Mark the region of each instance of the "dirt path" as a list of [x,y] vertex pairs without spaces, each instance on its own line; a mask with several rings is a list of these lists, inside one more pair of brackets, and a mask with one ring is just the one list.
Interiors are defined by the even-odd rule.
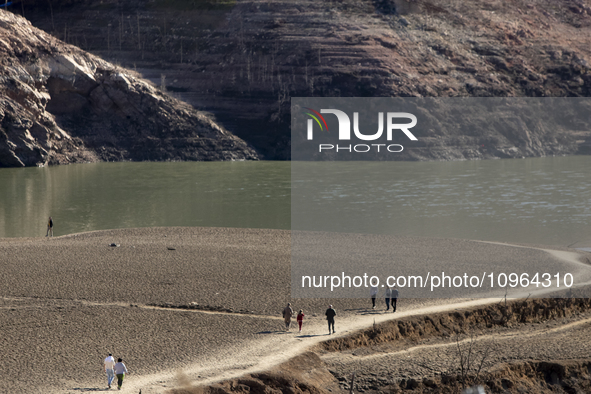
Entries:
[[[284,335],[271,335],[262,340],[253,342],[236,351],[231,357],[223,362],[211,363],[205,360],[182,369],[182,374],[194,383],[209,384],[269,369],[303,352],[325,340],[337,336],[345,336],[351,332],[371,326],[374,322],[379,323],[396,318],[442,312],[458,309],[475,307],[499,302],[499,300],[486,298],[433,306],[392,314],[370,315],[363,316],[359,315],[348,317],[346,322],[336,321],[337,334],[330,336],[326,334],[326,328],[323,323],[305,327],[306,334],[289,333]],[[125,385],[127,390],[131,392],[137,392],[141,389],[143,394],[151,394],[164,393],[167,388],[175,387],[180,371],[136,377],[131,375]],[[410,349],[401,351],[407,353],[420,348]]]
[[[152,310],[167,311],[181,313],[196,313],[212,315],[231,316],[237,316],[269,320],[274,320],[283,321],[281,317],[244,313],[233,312],[213,311],[196,309],[178,308],[172,308],[148,305],[134,304],[134,306],[141,309]],[[129,305],[129,303],[121,302],[96,302],[84,300],[76,300],[75,302],[83,305],[107,307],[112,306],[121,307],[125,307]],[[0,297],[0,299],[11,301],[36,300],[36,298],[30,297]],[[0,309],[34,308],[38,306],[26,306],[16,307],[11,305],[11,306],[0,307]],[[52,299],[44,299],[46,301]]]
[[[247,343],[239,349],[228,351],[224,354],[211,354],[192,364],[179,369],[154,374],[135,376],[132,369],[125,382],[123,391],[137,393],[141,388],[142,394],[159,394],[177,386],[179,379],[201,384],[209,384],[268,369],[304,352],[313,346],[327,339],[345,335],[381,322],[402,317],[448,311],[463,308],[470,308],[499,302],[498,297],[457,301],[451,300],[447,303],[430,305],[420,308],[392,313],[369,313],[346,315],[346,321],[341,312],[336,319],[336,335],[327,335],[326,322],[320,318],[305,321],[304,333],[299,334],[292,329],[290,333],[278,332],[260,332],[260,338]],[[583,268],[588,271],[589,267],[580,262],[580,255],[576,253],[535,248],[530,248],[546,251],[558,259],[569,264],[574,268]],[[513,298],[524,298],[534,293],[537,297],[556,291],[555,289],[527,290],[513,295]],[[81,390],[63,389],[53,393],[79,393]],[[219,314],[220,312],[193,311],[197,313],[208,313]],[[581,286],[591,284],[591,281],[575,284]],[[145,306],[143,308],[165,309]],[[264,318],[271,318],[267,316],[258,316]],[[175,309],[169,309],[173,314]],[[233,314],[221,312],[226,315]],[[236,335],[241,335],[238,330]]]
[[328,361],[335,359],[342,361],[346,361],[346,359],[354,360],[360,362],[379,359],[386,358],[398,355],[407,354],[421,350],[455,347],[472,342],[479,342],[495,340],[496,341],[510,340],[517,339],[524,340],[544,335],[554,334],[566,331],[582,325],[591,323],[591,318],[587,318],[552,328],[543,328],[524,334],[518,330],[514,330],[503,334],[482,335],[472,338],[465,338],[457,342],[455,341],[440,343],[418,345],[401,350],[392,352],[371,354],[362,356],[356,355],[344,355],[338,352],[334,353],[329,353],[322,356],[323,360]]

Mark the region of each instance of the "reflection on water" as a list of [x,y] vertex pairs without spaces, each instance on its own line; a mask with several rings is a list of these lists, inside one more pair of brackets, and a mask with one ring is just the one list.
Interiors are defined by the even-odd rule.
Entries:
[[45,236],[47,217],[51,215],[55,222],[55,235],[102,229],[156,226],[205,226],[271,228],[290,229],[290,179],[288,162],[144,163],[105,163],[74,165],[43,168],[0,169],[0,237]]
[[45,236],[47,216],[54,216],[56,235],[101,229],[154,226],[210,226],[290,229],[307,229],[473,239],[585,247],[591,247],[591,156],[537,158],[537,159],[448,162],[366,162],[358,163],[312,162],[116,163],[85,164],[42,168],[0,169],[0,237]]

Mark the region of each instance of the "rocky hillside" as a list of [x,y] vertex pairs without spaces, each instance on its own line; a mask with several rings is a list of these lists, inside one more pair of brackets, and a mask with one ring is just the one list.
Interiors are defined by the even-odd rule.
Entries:
[[209,117],[183,102],[169,97],[129,70],[115,66],[74,46],[63,43],[52,36],[34,27],[22,17],[0,10],[0,166],[12,167],[99,161],[144,160],[231,160],[256,159],[257,155],[245,142],[220,127]]
[[[288,0],[53,0],[48,2],[13,2],[10,11],[25,15],[35,25],[61,39],[123,66],[134,69],[153,82],[197,108],[212,112],[225,127],[253,145],[267,159],[286,159],[290,157],[290,97],[315,96],[373,96],[436,97],[475,96],[587,97],[591,95],[591,0]],[[530,156],[591,152],[591,131],[586,127],[549,136],[536,134],[536,130],[524,130],[524,135],[484,134],[467,142],[460,133],[435,133],[428,138],[437,142],[437,152],[425,149],[415,160]],[[493,156],[478,151],[478,146],[498,141],[488,152],[508,152]]]

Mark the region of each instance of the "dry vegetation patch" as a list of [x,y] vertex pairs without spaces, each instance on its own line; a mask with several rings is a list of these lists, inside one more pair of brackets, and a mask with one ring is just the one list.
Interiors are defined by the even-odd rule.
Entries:
[[335,352],[376,345],[381,343],[402,340],[418,341],[427,339],[431,337],[449,337],[456,334],[466,334],[472,331],[499,326],[515,326],[520,324],[543,321],[576,315],[591,309],[591,298],[552,298],[548,299],[534,299],[522,301],[503,302],[483,308],[461,310],[449,313],[439,313],[429,316],[414,316],[390,321],[376,325],[372,328],[355,333],[346,337],[331,339],[321,344],[322,350]]

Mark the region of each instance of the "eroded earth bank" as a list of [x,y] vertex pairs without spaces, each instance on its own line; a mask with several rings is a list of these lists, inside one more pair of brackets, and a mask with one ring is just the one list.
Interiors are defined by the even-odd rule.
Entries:
[[[350,392],[352,380],[354,392],[369,393],[458,393],[463,389],[480,385],[489,393],[582,393],[591,391],[591,360],[589,353],[591,347],[587,339],[591,330],[591,301],[587,298],[559,298],[551,299],[500,301],[487,307],[460,309],[456,311],[397,319],[350,335],[324,342],[314,349],[270,370],[208,386],[172,390],[174,394],[205,393],[321,393]],[[588,296],[587,292],[570,293],[574,296]]]

